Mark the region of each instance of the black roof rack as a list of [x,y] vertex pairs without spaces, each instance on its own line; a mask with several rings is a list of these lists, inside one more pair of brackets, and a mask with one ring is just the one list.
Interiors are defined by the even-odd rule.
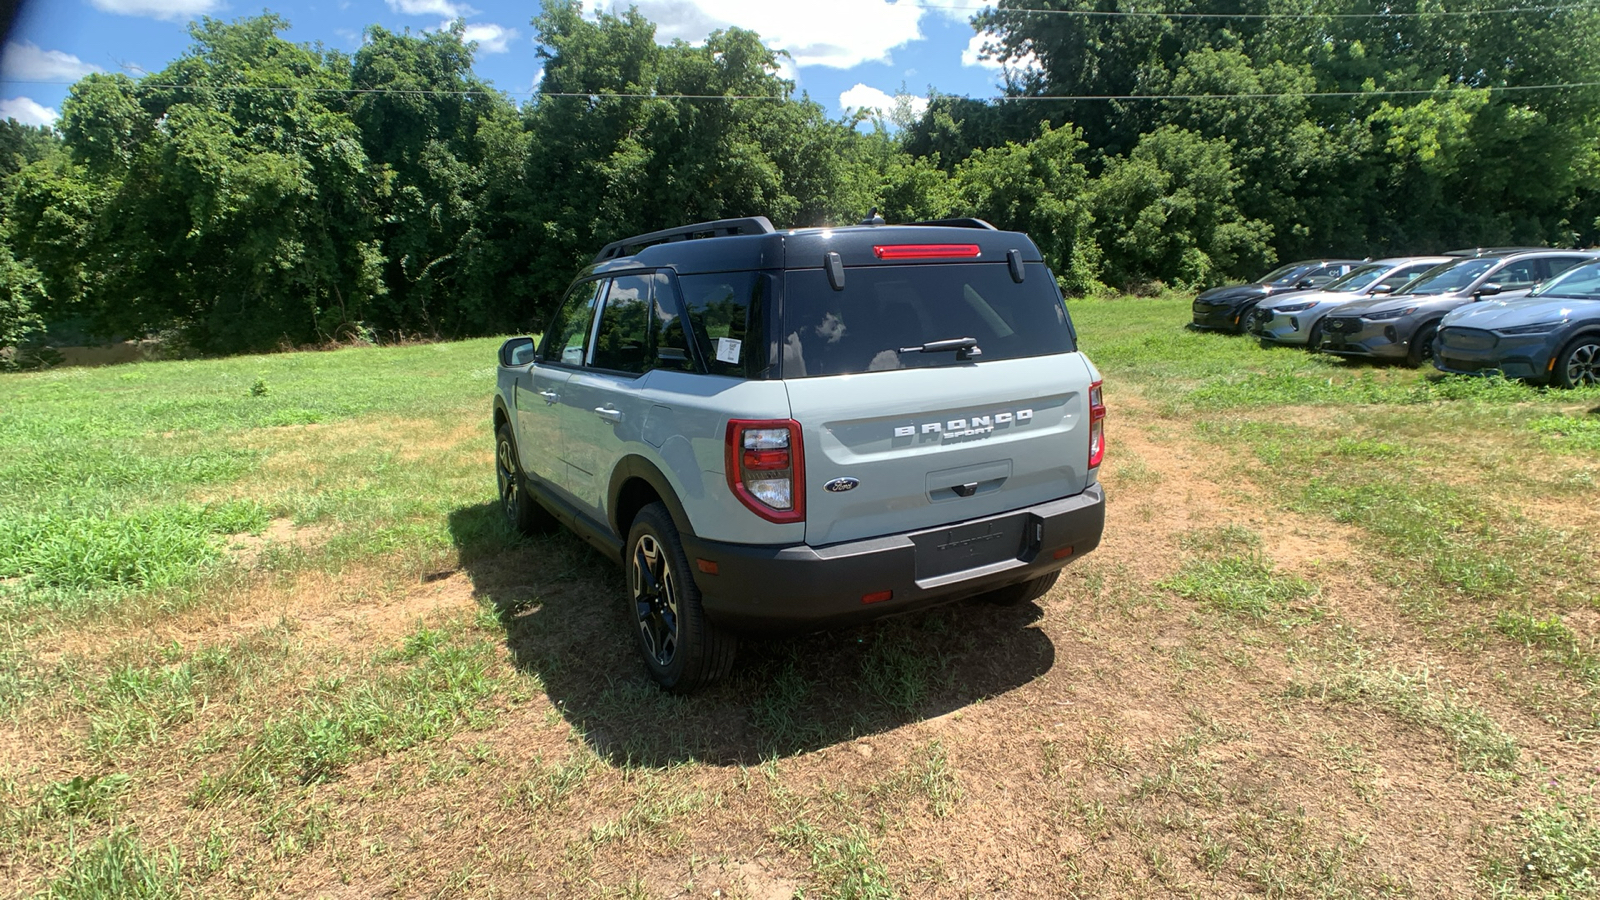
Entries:
[[723,236],[773,234],[775,230],[770,221],[764,216],[727,219],[698,223],[638,235],[606,244],[592,260],[596,263],[628,255],[625,251],[632,248],[661,243]]
[[905,224],[913,226],[934,226],[972,228],[993,231],[999,231],[996,227],[984,220],[968,217],[959,217],[934,220],[920,221]]

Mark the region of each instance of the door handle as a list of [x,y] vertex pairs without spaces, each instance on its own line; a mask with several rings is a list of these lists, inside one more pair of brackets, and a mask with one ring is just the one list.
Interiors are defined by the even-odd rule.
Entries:
[[612,423],[620,422],[623,417],[623,413],[618,410],[601,407],[593,410],[603,419]]
[[548,405],[553,404],[559,400],[559,394],[554,391],[540,391],[538,395],[545,399]]

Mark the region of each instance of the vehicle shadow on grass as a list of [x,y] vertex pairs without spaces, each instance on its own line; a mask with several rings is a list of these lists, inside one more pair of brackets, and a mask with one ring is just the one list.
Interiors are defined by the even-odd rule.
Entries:
[[599,754],[618,764],[657,766],[690,760],[721,765],[747,764],[808,751],[952,712],[1028,683],[1052,669],[1055,646],[1036,624],[1043,614],[1033,603],[1013,607],[960,603],[838,631],[741,644],[734,670],[726,681],[689,697],[670,696],[654,686],[638,657],[624,607],[622,571],[568,533],[523,540],[510,534],[495,503],[458,508],[449,515],[449,527],[478,600],[497,611],[514,665],[539,679],[553,704]]

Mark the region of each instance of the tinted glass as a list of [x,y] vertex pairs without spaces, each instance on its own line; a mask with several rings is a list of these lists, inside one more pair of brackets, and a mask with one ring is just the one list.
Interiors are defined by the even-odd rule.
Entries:
[[783,378],[793,378],[964,364],[954,351],[919,352],[926,343],[971,337],[977,340],[980,362],[1072,352],[1075,346],[1065,308],[1049,271],[1041,264],[1028,264],[1024,283],[1015,283],[1004,264],[962,264],[847,268],[844,291],[833,291],[822,270],[797,270],[786,273],[782,337]]
[[1503,289],[1510,290],[1527,288],[1542,280],[1540,273],[1542,260],[1528,259],[1512,262],[1493,274],[1490,280],[1501,285]]
[[662,271],[654,276],[654,297],[652,323],[655,367],[669,370],[695,372],[699,370],[694,360],[694,354],[680,314],[680,300],[676,287],[668,274]]
[[582,365],[596,301],[601,287],[605,284],[604,280],[580,284],[574,287],[563,302],[545,336],[540,355],[543,360],[571,365]]
[[1261,278],[1260,283],[1290,282],[1298,280],[1306,273],[1316,268],[1315,264],[1289,264],[1274,270]]
[[1383,279],[1382,283],[1389,286],[1393,291],[1398,292],[1410,281],[1434,268],[1436,264],[1432,263],[1425,263],[1401,268]]
[[1406,286],[1403,293],[1425,295],[1452,293],[1466,289],[1479,277],[1497,264],[1498,260],[1490,258],[1478,258],[1442,264],[1436,267]]
[[632,373],[642,373],[650,367],[646,351],[646,344],[649,327],[650,290],[654,274],[616,277],[611,283],[602,311],[589,364],[595,368]]
[[744,272],[682,276],[679,280],[685,312],[690,318],[694,338],[710,373],[738,377],[757,377],[768,365],[768,353],[761,338],[762,328],[759,319],[766,304],[761,300],[770,293],[769,276],[759,272]]
[[1591,263],[1567,271],[1538,289],[1532,296],[1555,298],[1562,298],[1600,300],[1600,263]]
[[1335,292],[1357,292],[1365,288],[1381,277],[1389,269],[1385,265],[1364,265],[1354,269],[1346,275],[1325,285],[1324,290]]

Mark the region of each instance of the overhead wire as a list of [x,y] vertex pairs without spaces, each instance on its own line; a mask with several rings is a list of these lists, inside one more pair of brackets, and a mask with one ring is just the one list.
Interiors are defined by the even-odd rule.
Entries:
[[1144,17],[1205,19],[1245,19],[1258,20],[1281,19],[1358,19],[1506,15],[1561,12],[1579,10],[1600,10],[1594,3],[1542,6],[1511,7],[1490,9],[1440,10],[1387,10],[1379,12],[1353,13],[1289,12],[1256,13],[1170,11],[1133,9],[1117,10],[1060,9],[1036,7],[1000,7],[989,4],[944,4],[899,0],[902,4],[920,8],[953,10],[992,11],[1003,13],[1022,13],[1051,16],[1101,17],[1106,18],[1127,17],[1131,18]]
[[[617,99],[707,101],[786,101],[794,98],[783,95],[761,94],[680,94],[645,92],[573,92],[361,88],[329,88],[259,85],[204,85],[139,82],[142,88],[194,91],[292,93],[342,95],[450,96],[510,96],[515,97],[585,99],[593,101]],[[1204,100],[1311,98],[1349,98],[1436,95],[1454,89],[1483,90],[1493,92],[1519,92],[1600,88],[1600,80],[1529,85],[1492,85],[1480,87],[1454,85],[1444,88],[1380,89],[1347,91],[1054,95],[1007,95],[959,98],[989,102]],[[4,83],[70,86],[77,82],[4,80]]]

